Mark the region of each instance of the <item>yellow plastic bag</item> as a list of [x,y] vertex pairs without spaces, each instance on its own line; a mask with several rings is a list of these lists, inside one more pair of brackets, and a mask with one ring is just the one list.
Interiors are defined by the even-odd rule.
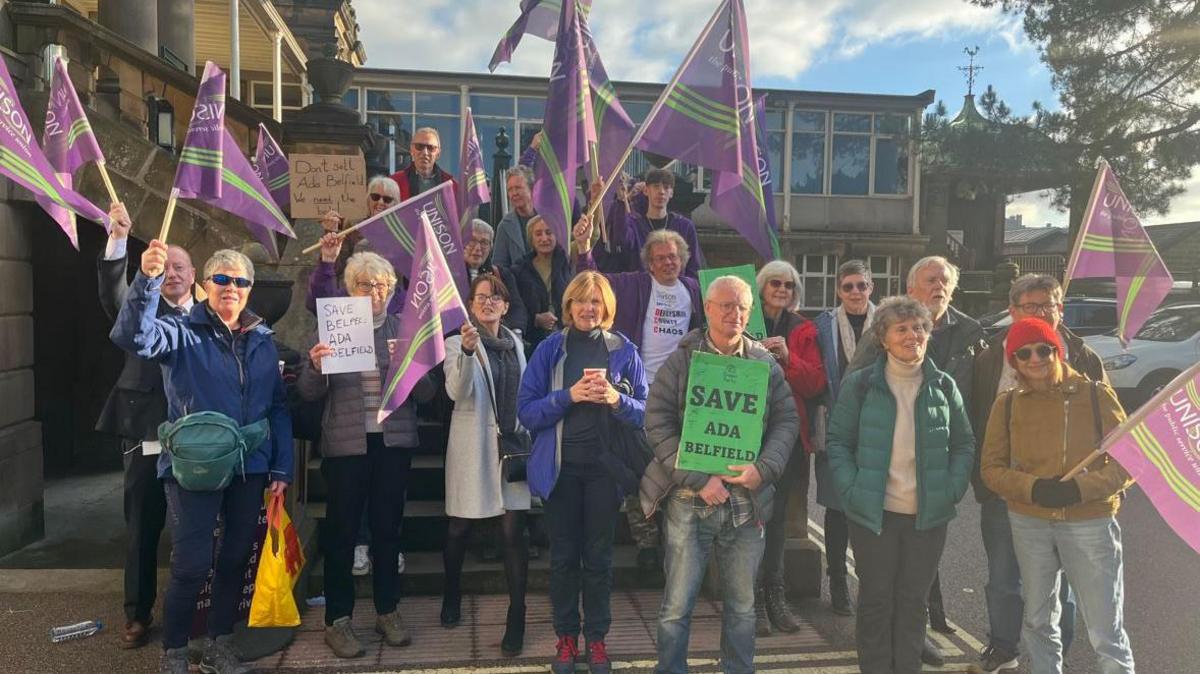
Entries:
[[263,542],[248,622],[249,627],[294,627],[301,623],[293,592],[293,588],[305,561],[298,537],[284,506],[283,495],[267,494],[267,532]]

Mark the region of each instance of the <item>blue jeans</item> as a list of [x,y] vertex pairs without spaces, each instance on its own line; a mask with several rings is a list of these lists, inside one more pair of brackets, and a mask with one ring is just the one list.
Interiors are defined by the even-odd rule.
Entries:
[[719,569],[723,604],[722,613],[721,661],[725,674],[746,674],[754,671],[755,629],[754,590],[755,576],[763,557],[765,543],[762,525],[753,519],[741,526],[733,527],[731,507],[723,505],[703,518],[692,497],[682,498],[671,495],[666,498],[666,579],[657,627],[658,661],[654,671],[658,674],[684,674],[687,670],[687,657],[691,616],[714,546]]
[[[988,564],[988,582],[984,588],[989,620],[989,645],[1009,654],[1018,654],[1024,605],[1021,595],[1021,575],[1015,550],[1007,503],[998,497],[981,503],[980,527]],[[1062,577],[1060,595],[1062,606],[1060,625],[1063,652],[1068,651],[1073,640],[1076,617],[1076,604],[1070,584]]]
[[1062,648],[1057,625],[1060,611],[1059,588],[1061,570],[1071,579],[1088,632],[1088,638],[1097,656],[1101,674],[1132,674],[1135,670],[1131,648],[1123,623],[1123,561],[1120,526],[1112,516],[1080,521],[1053,521],[1009,512],[1013,540],[1022,579],[1022,593],[1025,609],[1022,635],[1030,656],[1032,674],[1058,674],[1062,672]]

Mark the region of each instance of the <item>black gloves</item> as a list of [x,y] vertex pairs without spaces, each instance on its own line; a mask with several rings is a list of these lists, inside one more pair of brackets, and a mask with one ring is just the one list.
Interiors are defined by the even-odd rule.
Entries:
[[1052,478],[1038,478],[1032,487],[1032,500],[1037,505],[1048,508],[1061,508],[1080,503],[1082,499],[1078,484],[1074,479],[1062,483],[1059,476]]

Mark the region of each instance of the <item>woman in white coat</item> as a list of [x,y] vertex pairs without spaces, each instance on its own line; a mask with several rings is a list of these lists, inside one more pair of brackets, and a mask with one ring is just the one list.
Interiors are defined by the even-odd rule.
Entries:
[[525,516],[530,507],[530,493],[526,481],[510,481],[501,465],[498,430],[509,432],[518,430],[516,411],[517,392],[526,364],[521,338],[500,323],[509,306],[510,291],[497,276],[489,273],[477,276],[471,286],[469,301],[471,320],[458,335],[447,338],[444,368],[448,396],[455,402],[446,454],[446,510],[449,522],[444,556],[445,584],[440,620],[443,627],[455,627],[461,620],[461,574],[471,523],[478,520],[500,516],[504,541],[504,564],[510,602],[500,651],[507,656],[515,656],[522,651],[525,625],[525,594],[528,562],[524,535]]

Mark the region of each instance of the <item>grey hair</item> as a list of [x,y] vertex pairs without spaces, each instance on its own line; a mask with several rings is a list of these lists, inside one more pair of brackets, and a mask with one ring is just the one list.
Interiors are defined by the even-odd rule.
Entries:
[[1027,293],[1041,291],[1047,292],[1056,304],[1061,304],[1063,297],[1062,287],[1058,280],[1052,276],[1040,274],[1028,273],[1019,277],[1012,282],[1009,293],[1010,305],[1018,306],[1022,297]]
[[368,251],[362,251],[353,254],[348,260],[343,275],[343,284],[348,291],[361,279],[366,278],[383,278],[394,287],[397,282],[397,277],[391,263],[376,253]]
[[788,309],[794,311],[799,310],[803,293],[802,279],[794,266],[785,260],[772,260],[763,266],[756,275],[756,282],[760,298],[769,280],[782,276],[785,276],[794,283],[792,302]]
[[522,165],[518,165],[508,169],[505,173],[505,179],[506,181],[514,177],[521,177],[531,190],[534,182],[534,176],[533,172],[529,167]]
[[248,279],[253,283],[255,275],[253,263],[247,256],[233,249],[222,249],[213,253],[205,263],[203,270],[203,276],[205,280],[209,278],[221,268],[241,268],[245,273]]
[[465,233],[469,234],[478,231],[485,232],[489,237],[494,239],[494,230],[492,226],[484,220],[479,218],[474,218],[469,222]]
[[367,190],[369,194],[372,190],[378,187],[385,194],[392,197],[398,202],[400,198],[400,189],[396,181],[386,175],[377,175],[372,177],[368,183]]
[[[545,220],[541,215],[534,215],[526,224],[526,240],[532,249],[533,241],[532,233],[535,226]],[[556,237],[556,244],[561,246],[561,242],[558,242]],[[553,227],[551,227],[551,232],[553,235]]]
[[685,239],[675,231],[665,229],[652,231],[641,248],[640,255],[643,268],[648,270],[652,247],[673,243],[680,258],[680,268],[685,268],[690,257],[690,252]]
[[907,277],[907,286],[910,288],[916,284],[916,277],[920,270],[927,266],[934,264],[941,264],[947,271],[949,276],[948,289],[948,293],[952,294],[952,291],[957,288],[959,277],[959,268],[943,256],[927,256],[917,261],[910,267]]
[[886,334],[892,325],[911,320],[917,320],[924,328],[927,333],[932,332],[933,323],[930,311],[923,303],[906,296],[885,297],[876,308],[872,327],[882,347]]
[[709,285],[705,292],[704,301],[708,302],[717,289],[728,287],[738,294],[739,297],[744,297],[753,301],[753,294],[751,286],[744,280],[737,276],[729,275],[726,275],[715,278]]
[[440,146],[440,135],[437,129],[432,127],[427,126],[418,128],[413,132],[412,138],[415,138],[418,134],[427,133],[433,135],[438,141]]
[[838,268],[836,276],[837,283],[840,284],[845,277],[855,275],[862,275],[867,282],[872,282],[872,278],[870,268],[864,261],[856,259],[851,259],[841,264]]

